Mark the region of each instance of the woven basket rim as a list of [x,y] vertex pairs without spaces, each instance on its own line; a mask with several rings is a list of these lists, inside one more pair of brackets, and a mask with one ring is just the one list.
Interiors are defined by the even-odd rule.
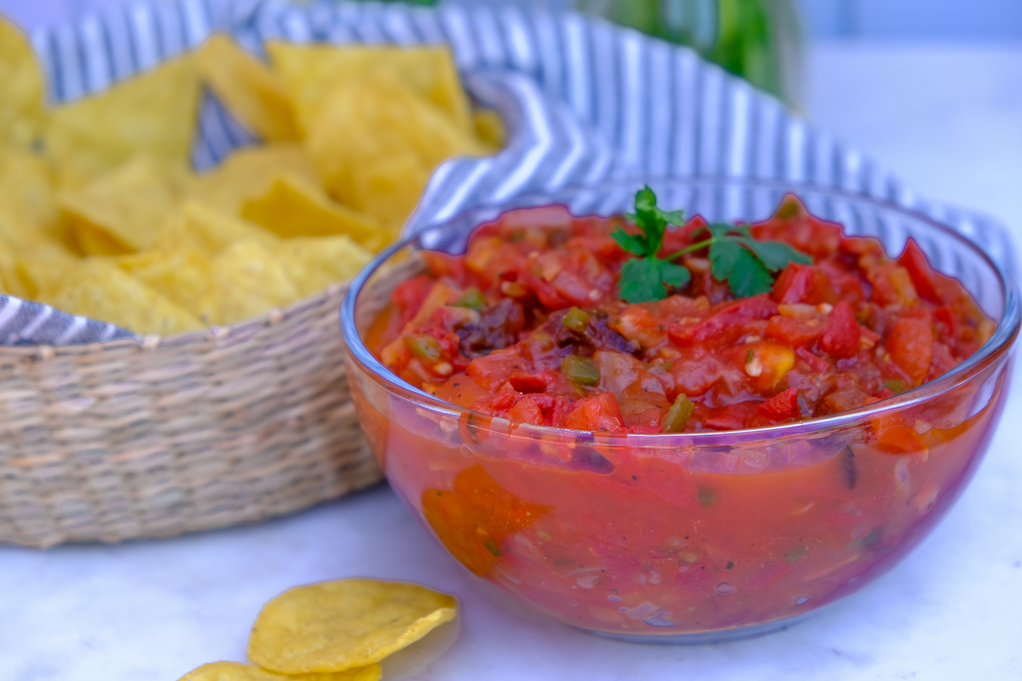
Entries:
[[167,336],[150,335],[57,346],[46,344],[11,346],[0,345],[0,355],[15,357],[47,358],[55,356],[78,356],[134,348],[155,351],[162,349],[179,348],[207,343],[212,340],[220,341],[254,333],[267,326],[275,325],[323,305],[346,290],[350,280],[332,283],[322,291],[299,300],[284,308],[273,308],[258,316],[232,324],[184,332]]

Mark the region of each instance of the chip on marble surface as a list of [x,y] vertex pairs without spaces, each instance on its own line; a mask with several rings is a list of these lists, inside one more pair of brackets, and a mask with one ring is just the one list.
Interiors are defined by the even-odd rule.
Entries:
[[283,675],[269,672],[255,665],[232,662],[215,662],[198,667],[178,681],[284,681],[290,679],[294,681],[379,681],[381,674],[381,665],[376,664],[335,673],[318,673],[298,675]]
[[342,671],[375,663],[420,639],[433,629],[457,616],[457,598],[414,584],[355,578],[293,588],[276,597],[264,606],[253,627],[248,649],[250,659],[267,669],[288,674]]

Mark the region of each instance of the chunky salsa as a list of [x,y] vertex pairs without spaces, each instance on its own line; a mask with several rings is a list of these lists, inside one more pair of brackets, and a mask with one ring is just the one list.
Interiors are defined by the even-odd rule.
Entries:
[[[875,239],[846,236],[838,225],[811,217],[794,197],[787,197],[774,218],[748,227],[707,225],[697,217],[645,241],[629,219],[577,218],[556,207],[509,213],[473,233],[464,256],[426,252],[427,272],[399,283],[363,339],[387,367],[413,386],[467,409],[433,409],[349,357],[351,389],[366,435],[391,484],[460,564],[503,592],[565,623],[618,635],[683,634],[729,629],[791,618],[847,595],[888,569],[925,536],[961,492],[979,461],[1004,403],[1007,354],[1000,353],[946,391],[841,422],[768,431],[755,428],[850,410],[910,390],[957,366],[991,336],[993,327],[959,283],[934,271],[913,241],[893,260]],[[388,287],[422,263],[410,259],[383,278]],[[732,245],[706,247],[717,234]]]
[[593,432],[680,433],[763,427],[846,411],[906,392],[955,368],[989,338],[994,327],[958,282],[935,271],[913,239],[896,259],[889,257],[878,239],[844,235],[841,226],[812,217],[794,196],[788,196],[772,219],[751,226],[747,233],[757,241],[785,242],[805,256],[780,268],[761,294],[737,298],[728,283],[714,276],[706,222],[698,216],[664,233],[660,254],[689,251],[676,262],[687,270],[688,281],[661,300],[628,304],[619,295],[623,266],[636,259],[611,236],[616,229],[637,232],[624,218],[574,218],[558,207],[515,212],[474,232],[465,255],[425,252],[429,272],[403,282],[393,291],[392,304],[371,335],[382,363],[405,381],[449,402],[510,421]]

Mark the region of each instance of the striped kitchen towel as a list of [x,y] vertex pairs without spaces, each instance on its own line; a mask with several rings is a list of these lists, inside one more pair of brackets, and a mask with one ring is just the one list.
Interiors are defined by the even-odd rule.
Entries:
[[[807,124],[774,99],[699,57],[696,53],[578,13],[557,14],[540,9],[525,11],[514,5],[495,7],[446,6],[436,9],[389,3],[314,2],[297,5],[280,0],[178,0],[174,2],[144,2],[31,36],[33,44],[50,78],[50,100],[60,103],[93,93],[199,44],[212,30],[230,31],[249,51],[262,56],[264,40],[343,43],[450,44],[470,94],[482,105],[498,109],[509,126],[509,145],[495,157],[451,160],[437,169],[405,231],[411,234],[468,208],[610,178],[683,176],[752,178],[843,189],[924,211],[981,244],[1005,271],[1014,272],[1014,255],[1008,231],[988,217],[920,200],[881,165]],[[81,343],[132,335],[111,325],[68,315],[43,305],[0,295],[0,344]],[[208,93],[200,107],[200,122],[192,160],[199,171],[217,164],[233,148],[259,142]]]

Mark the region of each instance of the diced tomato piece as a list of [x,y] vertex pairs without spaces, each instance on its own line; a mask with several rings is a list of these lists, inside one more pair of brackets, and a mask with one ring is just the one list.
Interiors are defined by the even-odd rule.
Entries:
[[753,225],[751,232],[757,239],[782,241],[790,244],[799,250],[817,258],[829,257],[837,251],[842,237],[841,225],[818,219],[811,215],[799,199],[790,193],[784,199],[773,217],[767,221]]
[[682,346],[690,346],[697,343],[705,343],[728,344],[745,334],[743,323],[752,320],[766,320],[777,314],[777,305],[769,298],[768,294],[762,294],[731,303],[708,318],[693,325],[674,324],[669,327],[668,334],[672,340]]
[[704,393],[720,381],[733,387],[725,392],[732,393],[744,388],[744,373],[733,364],[724,362],[718,357],[709,353],[697,350],[695,351],[683,351],[682,355],[674,361],[669,372],[673,379],[675,390],[674,394],[670,395],[672,400],[679,392],[694,397]]
[[457,375],[452,377],[436,391],[435,396],[439,399],[453,403],[463,407],[471,407],[475,402],[490,397],[490,393],[472,378],[465,375]]
[[960,297],[960,287],[958,283],[933,269],[928,260],[914,239],[909,238],[904,251],[896,262],[907,271],[919,296],[925,299],[941,305],[949,305]]
[[862,281],[859,276],[848,271],[835,260],[823,260],[817,266],[825,275],[829,283],[829,292],[826,299],[819,302],[834,303],[838,300],[844,300],[857,309],[865,299],[865,292]]
[[608,324],[612,329],[627,339],[636,341],[644,348],[651,348],[663,343],[667,335],[662,318],[657,318],[646,308],[640,305],[629,305]]
[[820,339],[820,347],[834,357],[843,358],[849,358],[854,356],[859,352],[860,327],[849,305],[844,301],[839,301],[833,308],[829,316],[826,329]]
[[497,414],[506,411],[515,405],[521,396],[513,391],[506,390],[499,392],[472,405],[475,410],[490,414]]
[[813,305],[825,302],[833,302],[836,298],[831,288],[830,280],[821,268],[813,266],[795,263],[789,263],[778,278],[772,290],[771,297],[779,304],[808,303]]
[[801,412],[798,402],[798,390],[795,388],[788,388],[780,393],[757,406],[757,413],[774,421],[782,421],[787,419],[798,418]]
[[725,406],[719,409],[703,423],[704,427],[716,430],[736,430],[745,428],[747,420],[756,413],[758,402],[754,401],[746,401]]
[[828,371],[832,368],[830,364],[827,360],[815,354],[808,349],[803,347],[796,348],[796,355],[801,359],[807,363],[812,370],[818,373],[823,373]]
[[826,413],[838,413],[862,407],[870,397],[869,395],[858,387],[851,386],[849,387],[841,388],[825,396],[823,402]]
[[541,371],[534,374],[522,372],[514,372],[508,378],[508,382],[518,393],[537,393],[550,392],[559,382],[556,375],[548,371]]
[[422,250],[421,253],[434,278],[448,277],[456,281],[461,286],[465,286],[469,278],[466,270],[464,258],[439,251]]
[[935,341],[933,347],[933,359],[926,380],[931,380],[941,375],[950,371],[959,365],[964,360],[959,358],[955,357],[948,345]]
[[405,324],[414,317],[425,301],[436,281],[425,275],[421,275],[407,280],[397,285],[391,293],[391,302],[399,308],[402,314],[402,320]]
[[530,396],[526,396],[518,401],[508,412],[507,418],[515,422],[526,423],[537,425],[543,425],[545,421],[541,407],[534,397]]
[[957,326],[954,315],[951,309],[947,307],[941,307],[934,311],[933,316],[933,320],[941,338],[946,344],[953,348],[957,339]]
[[857,256],[884,256],[884,248],[882,242],[873,237],[846,237],[840,240],[840,251]]
[[926,377],[933,359],[933,348],[934,340],[931,326],[926,321],[918,319],[902,318],[897,321],[885,346],[895,364],[907,373],[913,382],[914,387],[920,385]]
[[616,399],[613,393],[605,392],[581,399],[574,403],[572,410],[564,416],[561,426],[569,429],[594,432],[600,431],[621,432],[624,428],[623,419]]
[[812,343],[826,330],[823,322],[815,318],[797,318],[778,315],[770,318],[766,331],[767,337],[794,347],[804,346]]
[[540,303],[545,307],[551,310],[558,310],[570,307],[572,304],[565,300],[550,283],[535,275],[528,268],[524,268],[518,272],[518,283],[535,294]]
[[872,300],[882,306],[897,304],[911,306],[918,303],[918,295],[908,271],[894,262],[887,262],[882,264],[867,266],[865,275],[873,287]]
[[499,386],[505,383],[512,374],[522,369],[524,365],[524,360],[514,347],[497,351],[485,356],[474,359],[467,367],[466,373],[477,380],[487,390],[495,390]]

